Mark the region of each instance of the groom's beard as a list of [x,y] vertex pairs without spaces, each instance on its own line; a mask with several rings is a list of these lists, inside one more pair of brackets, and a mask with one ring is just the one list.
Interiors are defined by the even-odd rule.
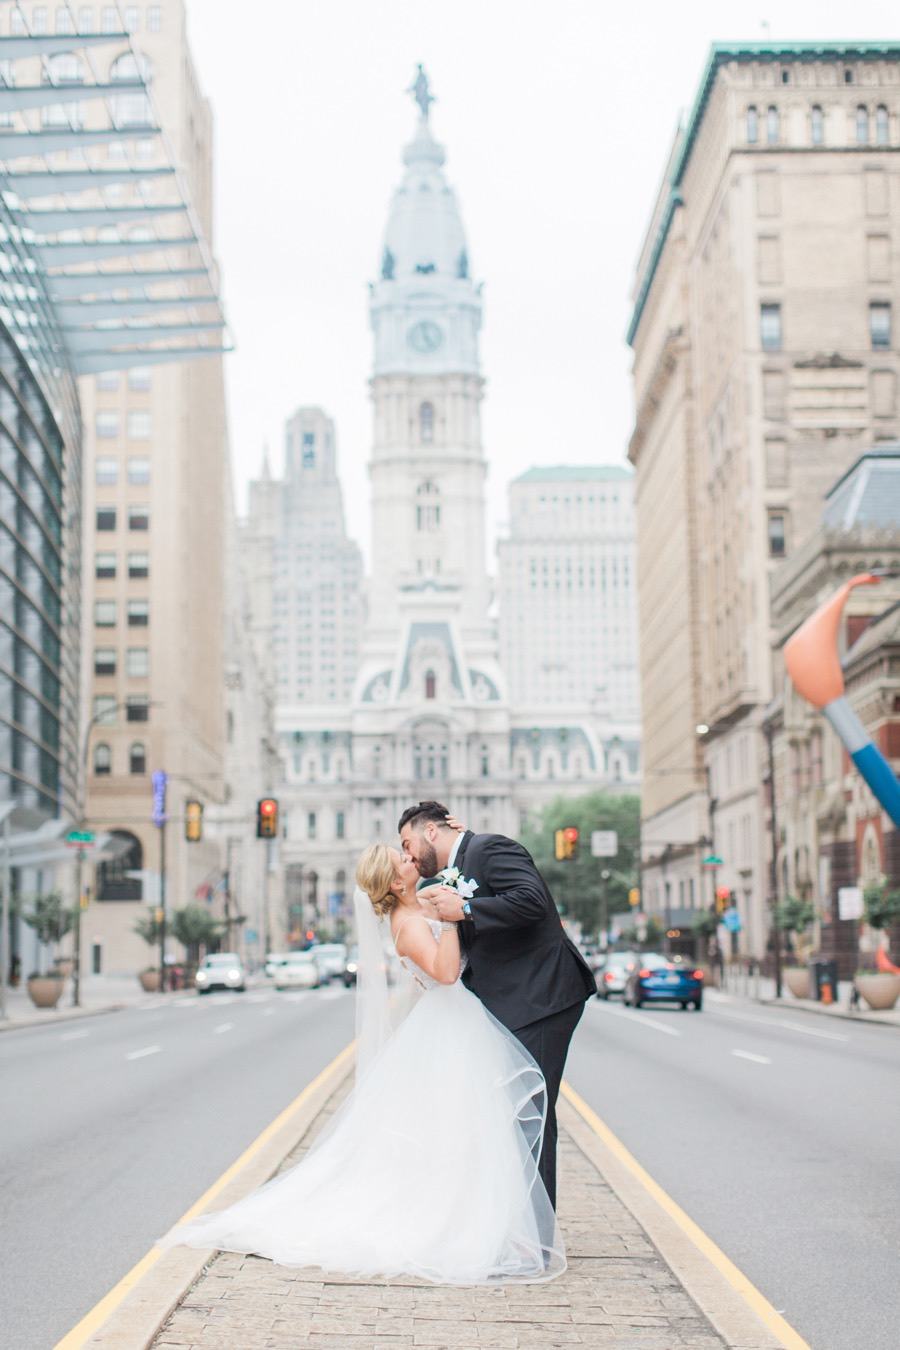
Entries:
[[431,878],[437,876],[440,869],[436,851],[430,843],[424,842],[422,846],[420,857],[416,860],[416,866],[421,878]]

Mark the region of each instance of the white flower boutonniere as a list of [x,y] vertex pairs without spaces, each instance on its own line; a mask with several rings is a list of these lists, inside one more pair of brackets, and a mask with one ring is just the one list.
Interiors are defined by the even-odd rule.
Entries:
[[478,886],[477,880],[465,878],[457,867],[448,867],[440,873],[443,884],[456,892],[465,900],[471,899]]

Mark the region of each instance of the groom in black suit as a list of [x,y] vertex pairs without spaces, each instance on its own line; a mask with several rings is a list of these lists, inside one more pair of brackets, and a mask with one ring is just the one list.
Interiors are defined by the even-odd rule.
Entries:
[[468,958],[463,982],[530,1052],[544,1075],[547,1091],[547,1115],[539,1171],[551,1202],[555,1209],[557,1126],[555,1108],[569,1045],[586,1001],[597,992],[594,977],[574,943],[565,934],[555,903],[531,856],[520,844],[502,835],[461,833],[449,826],[447,807],[429,800],[406,809],[399,822],[401,845],[423,878],[436,878],[443,869],[453,866],[472,884],[471,898],[445,888],[434,903],[440,919],[459,923],[460,942]]

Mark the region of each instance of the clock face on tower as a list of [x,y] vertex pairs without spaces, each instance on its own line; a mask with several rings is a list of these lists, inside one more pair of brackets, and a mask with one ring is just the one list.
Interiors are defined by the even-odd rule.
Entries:
[[423,320],[414,324],[407,333],[407,342],[414,351],[421,354],[430,354],[436,352],[441,346],[444,340],[444,336],[442,330],[438,324],[429,320]]

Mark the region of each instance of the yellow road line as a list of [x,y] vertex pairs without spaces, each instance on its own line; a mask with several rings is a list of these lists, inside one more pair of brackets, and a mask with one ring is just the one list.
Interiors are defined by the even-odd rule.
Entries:
[[768,1329],[781,1340],[786,1350],[810,1350],[810,1346],[699,1226],[659,1185],[608,1127],[565,1080],[561,1086],[562,1095],[616,1158],[646,1190],[687,1237],[743,1299]]
[[[303,1106],[329,1076],[339,1069],[355,1051],[355,1040],[344,1048],[260,1134],[181,1217],[177,1223],[182,1223],[204,1211],[229,1183]],[[100,1327],[144,1275],[165,1254],[161,1248],[154,1246],[127,1273],[55,1346],[53,1350],[79,1350]]]

